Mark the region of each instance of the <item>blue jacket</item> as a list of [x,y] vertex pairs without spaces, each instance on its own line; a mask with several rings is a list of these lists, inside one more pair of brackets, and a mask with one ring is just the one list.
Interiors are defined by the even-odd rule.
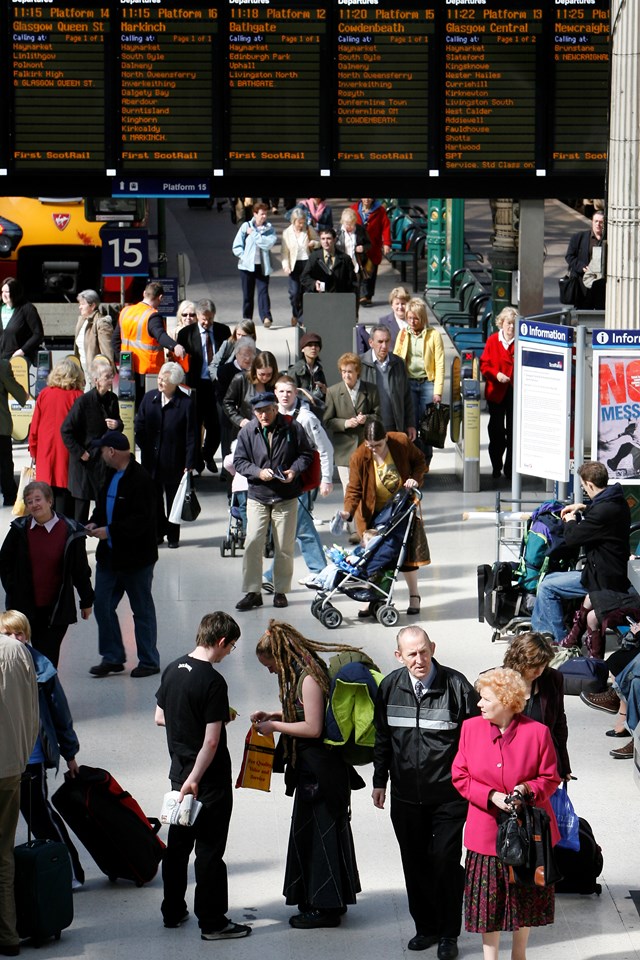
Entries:
[[[276,232],[272,225],[268,222],[261,227],[256,227],[254,219],[249,223],[243,223],[237,233],[233,243],[232,250],[235,256],[239,258],[238,268],[250,272],[255,272],[256,248],[260,249],[260,260],[264,276],[270,275],[272,271],[269,251],[275,244],[277,240]],[[251,226],[251,232],[247,232]]]
[[28,649],[33,659],[37,678],[40,720],[39,735],[45,755],[45,767],[58,770],[61,756],[67,761],[75,758],[79,750],[79,742],[73,727],[73,721],[65,694],[58,677],[56,669],[46,656],[29,645]]

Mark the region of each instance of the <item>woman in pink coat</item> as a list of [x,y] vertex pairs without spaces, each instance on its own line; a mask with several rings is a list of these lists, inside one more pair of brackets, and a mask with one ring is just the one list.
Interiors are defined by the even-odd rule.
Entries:
[[510,668],[498,668],[482,674],[475,685],[481,696],[479,704],[481,715],[463,722],[458,752],[452,766],[452,783],[469,803],[464,839],[467,850],[465,892],[465,926],[468,931],[482,933],[484,960],[497,960],[501,930],[513,931],[512,960],[526,960],[526,947],[531,927],[554,923],[554,890],[553,886],[532,888],[508,883],[508,870],[496,856],[496,841],[499,812],[509,810],[505,797],[516,790],[547,812],[551,820],[552,842],[557,843],[559,836],[555,819],[549,800],[561,781],[556,766],[556,754],[548,727],[522,715],[527,690],[521,676]]
[[84,394],[85,378],[78,359],[68,357],[58,362],[49,375],[46,388],[38,395],[30,428],[29,439],[29,452],[35,462],[36,480],[48,483],[54,491],[54,508],[56,513],[70,516],[74,516],[74,502],[68,490],[69,451],[62,440],[61,427],[74,402]]

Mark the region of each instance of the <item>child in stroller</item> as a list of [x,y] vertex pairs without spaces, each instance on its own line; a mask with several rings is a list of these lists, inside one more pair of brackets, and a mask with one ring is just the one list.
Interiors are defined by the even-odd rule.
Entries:
[[356,571],[357,560],[364,554],[366,548],[380,536],[378,530],[364,530],[359,546],[349,553],[335,544],[326,554],[332,562],[327,564],[323,570],[307,581],[306,585],[312,589],[317,590],[332,591],[347,573]]

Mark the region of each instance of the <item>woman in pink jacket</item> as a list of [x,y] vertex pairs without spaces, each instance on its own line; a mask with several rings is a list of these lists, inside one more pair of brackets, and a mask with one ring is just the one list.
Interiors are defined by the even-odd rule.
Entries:
[[484,960],[497,960],[501,930],[513,931],[512,960],[526,960],[526,947],[531,927],[552,924],[554,919],[554,890],[553,886],[531,888],[508,883],[508,870],[496,856],[496,841],[499,812],[509,810],[505,797],[516,790],[547,812],[551,820],[552,842],[557,843],[559,836],[555,819],[549,800],[561,781],[556,769],[556,754],[549,730],[542,724],[522,715],[526,694],[525,684],[520,675],[508,668],[498,668],[482,674],[475,685],[481,696],[479,704],[481,715],[463,722],[458,752],[452,766],[452,783],[469,803],[464,839],[467,850],[465,892],[465,926],[468,931],[482,933]]
[[485,397],[489,411],[488,433],[489,437],[489,454],[492,466],[492,475],[495,480],[500,477],[504,462],[504,474],[507,479],[511,478],[512,466],[513,393],[514,353],[515,322],[518,316],[517,311],[511,307],[505,307],[494,320],[499,330],[488,338],[480,361],[480,369],[485,382]]

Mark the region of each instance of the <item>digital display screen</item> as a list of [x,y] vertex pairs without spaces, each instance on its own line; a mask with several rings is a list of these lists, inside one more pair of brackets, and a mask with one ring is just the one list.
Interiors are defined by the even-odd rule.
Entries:
[[328,11],[326,3],[309,0],[267,0],[267,2],[230,3],[228,25],[229,121],[228,169],[232,171],[245,170],[318,170],[321,165],[322,126],[320,119],[322,98],[327,96],[326,48]]
[[13,92],[13,135],[11,157],[16,170],[43,170],[59,167],[103,170],[105,163],[105,39],[110,31],[110,6],[76,0],[71,4],[21,3],[12,0],[10,11],[10,50]]
[[213,77],[215,62],[213,39],[218,33],[218,12],[216,6],[185,0],[156,0],[152,3],[122,3],[120,7],[120,32],[119,51],[121,84],[120,93],[122,134],[120,156],[123,173],[136,170],[163,171],[174,169],[182,172],[210,170],[213,162],[213,108],[214,96]]
[[[609,69],[610,12],[608,0],[596,0],[596,4],[586,3],[554,8],[553,43],[555,71],[554,117],[552,170],[587,170],[595,164],[605,164],[607,144],[601,133],[608,130],[609,104],[610,100]],[[584,124],[586,113],[590,122]],[[584,97],[588,89],[588,102]]]
[[374,170],[382,165],[391,170],[426,170],[428,166],[429,94],[429,57],[435,31],[436,3],[415,3],[410,0],[401,6],[393,0],[370,0],[369,4],[338,7],[337,36],[337,99],[336,170]]
[[253,173],[281,180],[281,191],[290,176],[300,190],[362,190],[359,182],[403,173],[402,190],[420,195],[461,196],[479,174],[500,191],[505,174],[553,197],[553,181],[592,190],[606,172],[610,86],[610,0],[251,0],[69,0],[10,0],[0,7],[0,66],[9,94],[0,104],[4,136],[0,142],[0,168],[32,190],[29,177],[48,173],[78,187],[75,177],[97,178],[218,178],[218,190],[252,189],[245,178]]
[[502,0],[490,0],[481,6],[459,5],[447,8],[447,21],[444,35],[445,77],[444,111],[445,123],[444,150],[444,169],[448,171],[536,170],[536,88],[538,51],[543,41],[543,4],[517,0],[508,5]]

